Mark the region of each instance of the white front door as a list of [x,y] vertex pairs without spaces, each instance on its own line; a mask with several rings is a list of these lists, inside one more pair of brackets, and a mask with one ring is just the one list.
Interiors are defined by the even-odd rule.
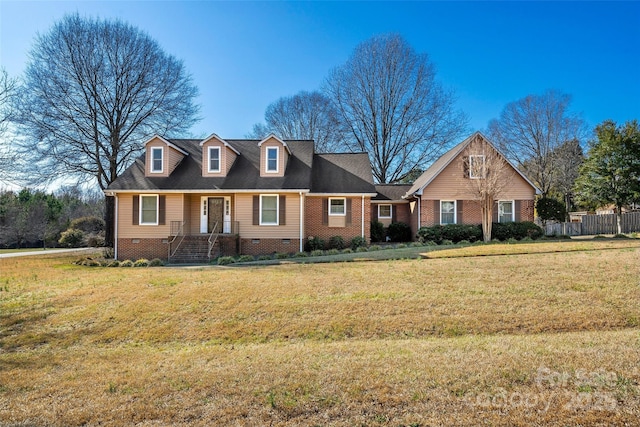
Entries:
[[[201,212],[200,229],[200,233],[206,234],[209,233],[210,228],[209,225],[209,217],[210,213],[209,198],[208,196],[202,196],[200,206]],[[223,222],[222,233],[231,233],[231,196],[224,196],[223,215]]]
[[206,234],[207,233],[208,223],[208,197],[206,196],[202,196],[200,205],[201,213],[200,229],[200,233]]
[[225,234],[231,233],[231,199],[229,196],[225,196],[224,199],[224,214],[223,229],[223,233],[227,233]]

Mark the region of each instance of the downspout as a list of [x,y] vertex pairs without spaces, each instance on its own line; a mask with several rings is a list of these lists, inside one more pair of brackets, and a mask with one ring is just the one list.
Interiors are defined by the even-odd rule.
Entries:
[[417,223],[418,231],[420,230],[421,226],[421,196],[420,194],[417,198],[418,202],[418,208]]
[[363,193],[362,197],[361,210],[362,210],[361,217],[361,237],[365,239],[365,196]]
[[118,260],[118,198],[117,193],[114,194],[115,200],[115,210],[114,229],[114,259]]
[[303,192],[299,192],[300,202],[300,216],[299,237],[299,252],[303,252],[304,247],[303,247],[304,225],[304,199]]

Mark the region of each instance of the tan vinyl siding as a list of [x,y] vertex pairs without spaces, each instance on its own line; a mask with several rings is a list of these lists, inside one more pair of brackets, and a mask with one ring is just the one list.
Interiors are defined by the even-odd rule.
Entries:
[[166,194],[166,209],[165,224],[156,226],[150,225],[133,225],[133,199],[134,195],[130,194],[118,195],[118,238],[165,238],[169,236],[171,221],[182,221],[184,210],[182,194]]
[[[162,140],[156,138],[148,143],[146,146],[145,167],[145,172],[146,176],[155,177],[168,177],[173,171],[177,165],[181,162],[184,157],[184,155],[175,149],[166,145]],[[155,147],[163,148],[163,169],[162,173],[151,173],[151,167],[152,163],[151,150]]]
[[[468,200],[474,196],[469,190],[469,178],[464,178],[463,161],[463,155],[461,154],[455,159],[423,190],[422,200]],[[510,184],[501,195],[499,199],[510,200],[527,200],[534,199],[535,193],[534,188],[530,185],[514,170],[508,165],[509,171],[505,173],[505,178]]]
[[[240,237],[245,238],[257,239],[262,238],[288,238],[292,239],[299,238],[300,228],[300,196],[297,194],[286,194],[286,225],[274,225],[264,226],[253,225],[253,196],[258,194],[237,194],[235,197],[235,209],[236,219],[239,223]],[[268,194],[278,194],[276,192]]]
[[[211,139],[202,145],[202,175],[206,177],[219,177],[227,175],[237,156],[235,152],[216,139]],[[209,147],[220,147],[220,172],[209,172]]]
[[[261,145],[260,154],[260,175],[264,177],[283,177],[286,168],[289,155],[285,146],[284,146],[277,140],[272,138],[272,139],[266,141]],[[267,154],[267,147],[278,147],[278,173],[266,172]]]

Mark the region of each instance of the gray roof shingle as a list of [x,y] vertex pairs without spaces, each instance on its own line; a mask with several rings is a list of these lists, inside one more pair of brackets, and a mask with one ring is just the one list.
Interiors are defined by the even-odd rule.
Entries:
[[377,194],[371,201],[401,201],[406,193],[411,187],[411,184],[379,184],[375,186]]
[[257,140],[225,140],[240,153],[226,177],[202,177],[202,148],[199,144],[201,140],[189,139],[168,139],[168,141],[188,153],[176,167],[169,177],[145,177],[145,155],[143,154],[106,189],[111,191],[214,190],[307,190],[322,193],[375,193],[370,163],[367,155],[363,153],[353,154],[314,154],[314,142],[309,140],[289,140],[285,141],[291,152],[283,177],[260,177],[260,149]]

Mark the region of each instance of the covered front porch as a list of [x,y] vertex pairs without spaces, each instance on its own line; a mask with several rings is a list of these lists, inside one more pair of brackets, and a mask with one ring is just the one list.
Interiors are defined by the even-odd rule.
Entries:
[[239,251],[238,243],[239,227],[239,222],[234,219],[234,206],[235,198],[233,194],[183,194],[183,211],[182,220],[170,221],[170,228],[168,256],[169,262],[206,262],[219,256],[236,255]]

